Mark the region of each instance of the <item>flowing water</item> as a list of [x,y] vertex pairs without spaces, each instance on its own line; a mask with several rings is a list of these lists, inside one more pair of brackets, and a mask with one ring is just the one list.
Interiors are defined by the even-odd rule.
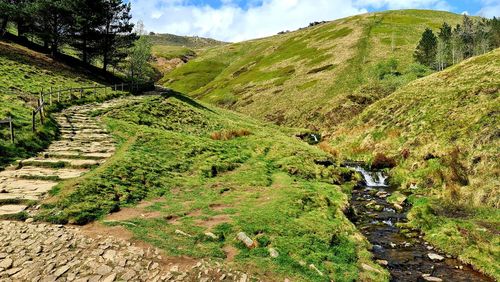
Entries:
[[474,270],[468,265],[462,263],[456,259],[437,250],[423,240],[421,235],[416,231],[399,228],[396,223],[403,223],[407,221],[406,215],[410,207],[402,202],[399,207],[389,203],[386,199],[397,190],[386,183],[387,177],[380,171],[372,172],[368,171],[357,165],[354,169],[363,175],[364,183],[355,188],[352,194],[351,205],[351,210],[348,215],[352,221],[371,243],[373,256],[380,264],[385,265],[391,274],[391,281],[495,281]]

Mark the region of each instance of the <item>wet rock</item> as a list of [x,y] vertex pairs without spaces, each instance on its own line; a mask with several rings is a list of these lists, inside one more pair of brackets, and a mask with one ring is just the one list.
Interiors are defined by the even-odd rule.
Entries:
[[399,204],[395,203],[394,205],[393,203],[393,207],[394,207],[396,211],[400,212],[403,211],[403,207]]
[[361,265],[363,269],[363,270],[367,271],[380,273],[380,270],[377,269],[367,264],[363,263],[361,264],[363,265]]
[[444,259],[444,257],[440,255],[433,253],[428,253],[427,255],[429,258],[430,259],[434,261],[443,261]]
[[422,276],[423,280],[433,282],[441,282],[444,281],[440,278],[431,276],[430,274],[423,274]]
[[388,265],[388,261],[386,260],[376,260],[376,261],[379,265],[386,266]]
[[387,202],[388,202],[394,205],[394,204],[403,205],[404,202],[406,201],[407,197],[401,193],[396,191],[388,198],[387,197]]
[[237,234],[237,239],[245,244],[246,247],[252,249],[250,248],[254,248],[256,245],[254,241],[250,238],[243,232],[241,232]]

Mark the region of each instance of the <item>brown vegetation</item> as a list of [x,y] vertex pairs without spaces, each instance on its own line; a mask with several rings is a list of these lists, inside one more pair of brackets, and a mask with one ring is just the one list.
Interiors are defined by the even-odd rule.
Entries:
[[225,141],[233,139],[239,137],[252,135],[250,131],[245,129],[240,129],[238,130],[233,130],[221,131],[213,132],[210,137],[214,140],[220,140]]

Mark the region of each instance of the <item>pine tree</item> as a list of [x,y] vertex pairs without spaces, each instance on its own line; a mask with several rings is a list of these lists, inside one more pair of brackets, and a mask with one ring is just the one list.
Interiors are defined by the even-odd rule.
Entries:
[[464,14],[462,28],[461,33],[462,43],[463,41],[464,52],[463,54],[464,58],[469,58],[473,56],[474,54],[474,24],[472,19],[468,16]]
[[56,56],[59,52],[60,47],[69,41],[70,37],[70,29],[74,21],[72,14],[71,6],[72,0],[38,0],[34,3],[35,19],[35,24],[34,33],[43,40],[45,45],[50,47],[52,55]]
[[460,25],[457,25],[453,30],[451,40],[452,60],[452,64],[454,64],[458,63],[463,60],[464,56],[463,57],[464,52],[464,48],[462,39],[461,34],[462,36],[462,29]]
[[474,25],[473,33],[474,35],[474,55],[480,55],[485,53],[489,51],[490,49],[490,33],[491,27],[488,21],[489,20],[483,19],[477,21]]
[[494,49],[500,47],[500,18],[497,18],[495,17],[489,21],[489,24],[491,28],[490,33],[490,47]]
[[437,46],[437,39],[432,30],[428,28],[422,33],[422,37],[415,51],[414,56],[415,60],[423,65],[427,66],[432,67],[434,63],[436,58]]
[[100,48],[99,44],[101,39],[101,36],[98,28],[104,25],[105,13],[105,5],[103,0],[75,0],[72,5],[72,9],[75,11],[74,14],[75,19],[74,23],[71,27],[71,32],[72,36],[70,44],[78,51],[83,62],[88,63],[99,54]]
[[135,34],[131,33],[133,29],[134,25],[130,22],[131,18],[130,10],[131,8],[130,3],[124,3],[120,0],[105,0],[105,11],[104,24],[101,28],[101,33],[102,39],[100,44],[102,52],[101,52],[103,63],[103,69],[107,70],[107,66],[111,64],[115,66],[127,56],[127,49],[131,47],[133,43],[137,38]]

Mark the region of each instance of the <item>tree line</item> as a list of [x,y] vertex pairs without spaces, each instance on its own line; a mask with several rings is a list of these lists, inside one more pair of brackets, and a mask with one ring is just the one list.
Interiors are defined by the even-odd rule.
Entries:
[[62,47],[68,45],[74,48],[83,62],[90,64],[96,59],[102,60],[102,69],[107,70],[110,65],[115,67],[128,56],[128,51],[139,37],[134,32],[134,25],[131,21],[130,3],[125,3],[120,0],[0,0],[0,35],[5,33],[9,23],[17,28],[18,36],[44,46],[54,56],[60,54]]
[[476,20],[464,14],[462,24],[457,24],[454,28],[446,22],[444,22],[436,36],[431,29],[427,28],[423,33],[420,41],[414,53],[414,57],[417,62],[437,70],[442,70],[465,59],[488,52],[496,48],[500,47],[500,20],[495,17],[492,19],[481,18]]

